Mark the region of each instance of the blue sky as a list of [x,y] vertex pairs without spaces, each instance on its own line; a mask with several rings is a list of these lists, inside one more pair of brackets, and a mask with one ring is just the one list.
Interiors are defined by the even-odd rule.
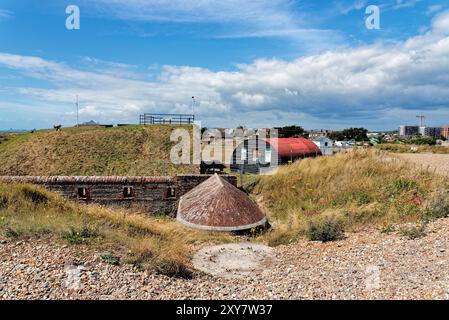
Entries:
[[[80,121],[93,120],[110,123],[136,122],[141,112],[191,112],[191,95],[198,99],[197,113],[204,125],[221,127],[243,125],[255,127],[298,124],[308,128],[341,128],[351,126],[366,126],[373,130],[392,129],[405,122],[416,123],[415,115],[424,111],[429,125],[449,124],[449,0],[383,0],[309,1],[277,0],[229,1],[133,0],[70,0],[24,1],[0,0],[0,129],[19,128],[45,128],[57,123],[73,125],[76,120],[74,109],[75,95],[80,95]],[[381,30],[368,30],[365,25],[365,10],[368,5],[379,5],[381,12]],[[81,29],[68,31],[65,26],[67,5],[77,5],[81,12]]]

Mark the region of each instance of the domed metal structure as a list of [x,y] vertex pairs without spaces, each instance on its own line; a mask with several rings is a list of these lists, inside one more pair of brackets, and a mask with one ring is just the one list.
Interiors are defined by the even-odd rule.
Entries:
[[177,219],[180,223],[193,228],[212,231],[237,231],[246,230],[265,225],[267,221],[265,215],[255,203],[243,192],[216,174],[180,198],[177,215]]

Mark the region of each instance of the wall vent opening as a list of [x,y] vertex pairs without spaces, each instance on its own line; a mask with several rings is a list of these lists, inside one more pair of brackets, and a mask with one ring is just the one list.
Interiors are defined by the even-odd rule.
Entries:
[[167,198],[171,199],[176,198],[176,188],[174,187],[169,187],[167,190]]
[[88,200],[90,197],[88,189],[85,187],[79,187],[77,190],[77,195],[79,199]]
[[134,196],[134,188],[132,187],[127,187],[123,188],[123,197],[127,199],[135,197]]

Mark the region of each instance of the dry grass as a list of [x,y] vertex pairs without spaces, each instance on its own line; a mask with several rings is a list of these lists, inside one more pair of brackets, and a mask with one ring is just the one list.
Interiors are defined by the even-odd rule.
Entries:
[[114,211],[96,206],[87,206],[75,204],[43,189],[33,186],[21,184],[0,184],[0,231],[4,236],[15,237],[46,237],[74,245],[87,245],[98,250],[107,250],[113,252],[124,261],[171,276],[187,276],[191,273],[190,258],[192,245],[205,242],[210,243],[231,241],[231,237],[223,234],[215,234],[187,229],[168,218],[162,218],[148,217],[123,211]]
[[159,126],[134,126],[110,128],[72,128],[64,129],[60,132],[46,130],[11,136],[0,144],[0,175],[140,175],[165,175],[198,173],[198,166],[174,166],[170,160],[170,150],[175,143],[170,141],[170,135],[174,127],[161,125]]
[[[415,222],[433,214],[427,208],[448,185],[443,178],[422,170],[416,169],[403,161],[389,161],[382,152],[360,150],[331,157],[323,157],[315,159],[308,159],[283,167],[274,175],[261,177],[252,194],[266,209],[274,230],[261,237],[273,245],[290,242],[306,234],[311,221],[325,215],[330,215],[343,220],[346,230],[356,230],[377,224],[381,228],[396,223]],[[449,213],[449,207],[444,209]]]
[[439,174],[449,176],[449,154],[411,154],[403,153],[394,155],[400,159],[408,161],[412,164],[416,165],[423,169]]
[[400,144],[380,144],[376,146],[376,149],[389,152],[396,153],[423,153],[444,154],[449,154],[449,147],[443,146],[416,145]]

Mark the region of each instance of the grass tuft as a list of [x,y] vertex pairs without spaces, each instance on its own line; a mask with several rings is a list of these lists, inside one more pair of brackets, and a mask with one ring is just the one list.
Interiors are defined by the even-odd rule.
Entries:
[[404,226],[403,225],[400,229],[400,234],[406,237],[411,240],[417,239],[426,236],[426,230],[425,232],[426,227],[424,223],[421,223],[416,225],[416,224]]
[[317,241],[326,242],[340,240],[344,238],[344,232],[343,221],[337,217],[332,215],[327,215],[322,217],[316,218],[310,221],[306,232],[308,237],[312,241]]

